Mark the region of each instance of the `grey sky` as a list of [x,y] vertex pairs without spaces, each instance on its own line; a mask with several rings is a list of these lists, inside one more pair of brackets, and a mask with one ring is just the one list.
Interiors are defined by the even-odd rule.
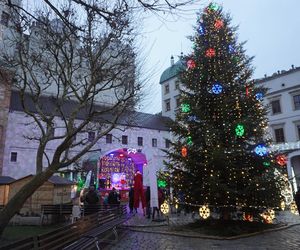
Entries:
[[[229,12],[233,18],[232,23],[239,26],[238,32],[239,41],[247,41],[245,47],[249,56],[255,56],[253,65],[256,69],[254,75],[256,79],[264,76],[264,74],[271,75],[278,70],[286,70],[290,68],[293,63],[296,66],[300,66],[300,16],[299,12],[300,8],[300,0],[216,0],[217,3],[223,5],[225,12]],[[147,90],[148,94],[144,103],[143,112],[156,113],[161,111],[161,94],[159,82],[159,78],[161,74],[166,68],[170,66],[170,56],[174,55],[176,60],[182,49],[184,54],[191,52],[192,43],[185,37],[194,34],[193,27],[196,23],[196,12],[210,2],[205,0],[200,5],[198,4],[192,12],[173,22],[169,22],[164,25],[153,17],[147,20],[144,27],[144,48],[149,51],[146,59],[148,68],[154,69],[155,73],[151,77],[149,83],[150,87]]]

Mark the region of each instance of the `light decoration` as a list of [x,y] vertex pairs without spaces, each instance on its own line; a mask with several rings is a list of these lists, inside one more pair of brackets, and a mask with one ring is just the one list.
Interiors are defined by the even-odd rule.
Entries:
[[281,166],[285,166],[287,162],[287,158],[286,155],[281,154],[276,157],[276,162]]
[[196,66],[196,64],[194,60],[193,59],[189,59],[187,62],[187,69],[194,69]]
[[219,19],[217,19],[214,24],[214,27],[217,29],[221,29],[224,25],[223,21]]
[[136,148],[128,148],[127,150],[128,154],[132,154],[130,153],[135,154],[138,152]]
[[246,88],[246,96],[249,96],[250,90],[248,86]]
[[229,44],[228,47],[228,52],[232,54],[235,53],[235,47],[234,49],[233,45]]
[[162,180],[158,179],[157,182],[158,187],[163,188],[164,188],[168,185],[167,184],[165,180]]
[[207,49],[205,53],[206,57],[211,58],[215,56],[216,54],[215,49],[211,48],[210,48],[208,49]]
[[258,101],[262,101],[263,97],[263,93],[259,92],[257,93],[256,93],[255,97]]
[[290,209],[291,213],[296,214],[294,215],[299,215],[298,209],[296,204],[294,200],[290,205]]
[[188,156],[187,155],[187,149],[184,145],[181,149],[181,155],[184,157]]
[[275,211],[272,209],[268,209],[266,210],[262,213],[260,214],[262,218],[263,218],[265,223],[270,224],[272,223],[274,218],[275,218]]
[[215,82],[212,86],[212,92],[217,95],[222,93],[223,89],[223,88],[221,84],[216,82],[216,84]]
[[188,136],[186,141],[187,145],[192,145],[193,144],[192,137],[190,136]]
[[205,29],[203,25],[204,24],[200,24],[198,30],[199,35],[203,36],[204,34],[205,36]]
[[263,165],[266,166],[270,166],[270,162],[265,161],[264,163],[263,161]]
[[195,115],[191,115],[187,117],[187,119],[189,122],[193,122],[197,120],[197,117]]
[[280,206],[281,210],[284,211],[285,209],[285,205],[286,207],[285,202],[286,201],[281,201]]
[[201,218],[206,219],[210,216],[210,210],[208,206],[204,205],[200,207],[199,210],[199,214]]
[[243,216],[243,220],[246,221],[253,222],[253,215],[248,213],[245,213],[244,211]]
[[161,212],[165,215],[169,213],[169,205],[166,200],[165,202],[164,200],[164,202],[160,207]]
[[181,104],[181,109],[183,113],[188,113],[190,110],[190,105],[186,103],[182,103],[184,104]]
[[245,131],[244,126],[241,124],[237,124],[236,128],[235,129],[236,135],[240,137],[244,135]]
[[213,11],[217,11],[219,9],[219,5],[216,3],[211,3],[208,7],[209,10]]
[[255,153],[260,156],[264,156],[267,155],[267,148],[264,146],[266,145],[260,144],[256,146],[254,150]]

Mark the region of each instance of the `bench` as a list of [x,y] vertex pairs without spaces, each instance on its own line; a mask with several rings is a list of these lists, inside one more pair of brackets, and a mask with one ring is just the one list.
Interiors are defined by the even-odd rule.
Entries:
[[[0,249],[11,250],[31,249],[44,250],[56,250],[65,248],[68,249],[85,249],[81,246],[90,245],[90,241],[95,245],[99,234],[112,230],[117,237],[116,226],[120,224],[126,220],[126,206],[119,206],[121,207],[103,210],[93,214],[85,216],[81,218],[73,224],[66,225],[48,233],[32,237],[27,238],[10,244],[2,247]],[[75,248],[79,246],[82,248]],[[87,240],[89,241],[84,241],[83,239]]]
[[98,245],[100,241],[100,236],[105,233],[109,231],[112,231],[115,237],[114,241],[118,241],[118,234],[116,228],[121,224],[125,222],[129,217],[127,214],[127,210],[126,206],[118,206],[120,207],[110,208],[113,212],[106,215],[100,217],[99,215],[97,225],[96,227],[91,229],[87,232],[85,233],[77,240],[63,249],[66,250],[75,250],[88,249],[93,247],[93,245],[98,249],[100,249]]
[[70,215],[72,214],[72,210],[73,206],[72,204],[58,204],[56,205],[41,205],[41,226],[43,223],[45,215],[46,216],[48,222],[48,216],[51,215],[60,215],[58,216],[66,215]]

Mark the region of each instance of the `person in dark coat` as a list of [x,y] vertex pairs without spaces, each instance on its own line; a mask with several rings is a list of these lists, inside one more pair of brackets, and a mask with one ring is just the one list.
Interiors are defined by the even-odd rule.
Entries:
[[130,213],[133,213],[134,201],[134,190],[133,186],[131,186],[129,192],[129,205]]
[[297,206],[299,214],[300,216],[300,186],[299,186],[297,191],[295,195],[295,202]]
[[111,206],[115,206],[120,204],[120,196],[117,192],[115,188],[113,188],[109,194],[108,199],[108,204]]
[[146,193],[145,191],[146,205],[146,212],[147,218],[150,218],[150,212],[151,214],[150,207],[150,196],[151,198],[150,191],[150,186],[147,186]]
[[93,185],[91,185],[89,189],[89,190],[85,196],[85,197],[84,201],[89,205],[96,205],[99,201],[99,197],[95,189],[95,186]]

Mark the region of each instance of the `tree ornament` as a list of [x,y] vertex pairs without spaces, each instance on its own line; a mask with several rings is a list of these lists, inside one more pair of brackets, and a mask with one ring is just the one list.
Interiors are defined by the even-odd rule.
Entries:
[[164,202],[160,207],[161,212],[165,215],[169,213],[169,205],[165,200]]
[[224,26],[224,22],[220,19],[217,19],[214,24],[214,27],[219,30],[220,29]]
[[199,210],[199,214],[201,218],[206,219],[210,216],[210,210],[208,206],[204,205],[200,207]]
[[192,139],[191,135],[190,137],[189,135],[187,138],[186,144],[187,142],[187,145],[192,145],[193,144]]
[[216,3],[210,3],[210,5],[208,7],[209,10],[213,11],[217,11],[219,9],[219,5]]
[[167,184],[165,180],[162,180],[158,179],[157,182],[158,187],[163,188],[164,188],[168,185]]
[[203,25],[203,24],[200,23],[198,30],[199,35],[203,36],[204,34],[205,36],[205,29]]
[[213,93],[217,95],[222,93],[223,89],[222,85],[219,83],[214,83],[211,89]]
[[240,137],[244,135],[245,130],[244,129],[244,125],[240,124],[237,124],[236,128],[235,129],[236,135]]
[[194,69],[196,66],[196,64],[194,60],[193,59],[189,59],[187,62],[187,68],[190,69]]
[[291,213],[296,214],[294,215],[299,215],[298,208],[294,200],[290,205],[290,209]]
[[244,211],[243,216],[243,220],[246,221],[253,222],[253,215],[249,213],[245,213]]
[[262,213],[260,214],[262,218],[263,218],[265,223],[270,224],[274,221],[272,220],[275,219],[275,211],[272,209],[268,209],[266,210]]
[[263,97],[263,93],[259,92],[257,93],[256,93],[255,97],[258,101],[262,101]]
[[234,49],[233,45],[229,44],[228,47],[228,52],[232,54],[235,53],[235,47]]
[[181,149],[181,153],[183,157],[186,157],[187,155],[187,149],[184,145]]
[[269,165],[270,167],[270,162],[265,161],[264,163],[263,161],[263,165],[268,167]]
[[215,49],[211,48],[209,48],[208,50],[207,48],[205,55],[206,53],[206,57],[211,58],[215,56],[216,54]]
[[184,104],[181,104],[181,109],[183,113],[188,113],[190,110],[190,105],[186,103],[182,103]]
[[246,96],[249,96],[250,92],[250,90],[248,86],[246,88]]
[[194,115],[189,115],[187,118],[187,119],[189,122],[193,122],[197,120],[197,117]]
[[267,148],[264,146],[266,145],[260,144],[256,146],[255,149],[255,153],[260,156],[264,156],[267,155]]
[[285,201],[282,200],[280,204],[280,207],[282,211],[284,211],[286,206]]
[[287,162],[287,158],[286,155],[280,154],[282,155],[278,155],[276,158],[277,163],[281,166],[285,166]]

